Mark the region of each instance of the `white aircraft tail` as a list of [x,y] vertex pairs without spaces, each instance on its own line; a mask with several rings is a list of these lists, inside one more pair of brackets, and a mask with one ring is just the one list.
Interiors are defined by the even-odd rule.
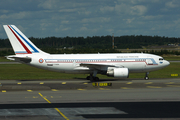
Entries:
[[29,54],[42,53],[46,53],[42,51],[35,46],[21,31],[14,25],[3,25],[4,28],[9,39],[15,53],[16,54]]

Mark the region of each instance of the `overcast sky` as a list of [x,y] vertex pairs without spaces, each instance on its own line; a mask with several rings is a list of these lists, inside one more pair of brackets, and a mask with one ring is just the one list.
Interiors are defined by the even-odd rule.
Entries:
[[15,25],[28,37],[46,37],[50,36],[63,37],[68,36],[72,37],[76,37],[83,36],[83,37],[92,36],[112,35],[114,33],[115,36],[130,35],[148,35],[153,36],[155,35],[169,37],[180,37],[180,0],[0,0],[0,38],[7,38],[2,25],[7,24],[11,24]]

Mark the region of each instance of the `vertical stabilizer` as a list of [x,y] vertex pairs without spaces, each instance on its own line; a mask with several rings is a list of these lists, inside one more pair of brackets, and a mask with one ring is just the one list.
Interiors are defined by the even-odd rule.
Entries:
[[40,53],[44,53],[44,52],[37,48],[23,33],[14,25],[3,25],[4,28],[9,39],[15,53],[16,54],[31,54]]

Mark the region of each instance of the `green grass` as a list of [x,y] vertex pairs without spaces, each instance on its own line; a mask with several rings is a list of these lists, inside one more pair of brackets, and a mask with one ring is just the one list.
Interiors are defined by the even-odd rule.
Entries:
[[[180,78],[180,63],[170,63],[170,65],[165,68],[164,68],[160,70],[150,72],[149,77],[150,78]],[[134,73],[130,74],[129,78],[144,78],[145,74],[146,73]],[[171,74],[178,74],[178,76],[174,77],[171,76]]]
[[[71,79],[80,78],[85,79],[87,75],[88,74],[69,74],[54,72],[49,71],[36,68],[23,64],[1,64],[0,67],[0,80],[34,80],[38,80],[63,79]],[[151,72],[150,71],[149,77],[152,78],[180,78],[180,69],[180,63],[171,63],[169,66],[163,69],[157,71]],[[144,78],[145,74],[146,73],[131,73],[129,77],[130,78]],[[108,77],[105,75],[96,75],[101,79],[111,78],[113,77]],[[172,77],[171,74],[178,74],[179,76],[175,77]]]
[[171,61],[180,61],[180,56],[171,56],[167,57],[162,57],[166,60]]
[[21,80],[19,79],[24,80],[32,80],[49,79],[70,79],[69,74],[60,73],[54,72],[49,71],[40,69],[33,67],[23,64],[11,64],[13,65],[7,64],[4,64],[0,65],[0,77],[1,81],[3,79],[16,79]]
[[15,62],[10,60],[9,60],[4,57],[0,57],[0,62]]

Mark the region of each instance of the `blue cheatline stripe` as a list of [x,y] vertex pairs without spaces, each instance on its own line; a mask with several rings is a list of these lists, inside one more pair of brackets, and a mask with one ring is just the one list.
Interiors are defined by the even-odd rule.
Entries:
[[22,36],[10,25],[11,28],[24,40],[34,51],[34,53],[39,53],[39,51],[35,48],[34,47],[33,45],[32,45]]
[[[152,58],[133,58],[135,59],[131,58],[122,59],[118,59],[112,58],[114,59],[44,59],[45,61],[48,60],[51,62],[55,62],[54,61],[56,62],[60,62],[68,60],[71,60],[68,62],[78,61],[79,62],[83,62],[81,61],[85,62],[89,62],[87,63],[94,62],[92,63],[97,62],[108,62],[105,60],[119,60],[117,61],[109,61],[112,62],[128,62],[126,61],[121,61],[124,60],[139,60],[140,59],[145,61],[133,61],[136,62],[146,62],[147,59],[151,59],[153,63],[153,65],[158,65],[158,63],[156,63],[156,61]],[[91,61],[94,60],[95,60],[95,61]],[[96,60],[101,60],[99,61]],[[55,61],[56,60],[58,61]]]
[[15,53],[28,53],[25,51],[15,51]]
[[[25,51],[15,51],[15,53],[28,53]],[[34,53],[36,52],[32,51],[30,52]]]

